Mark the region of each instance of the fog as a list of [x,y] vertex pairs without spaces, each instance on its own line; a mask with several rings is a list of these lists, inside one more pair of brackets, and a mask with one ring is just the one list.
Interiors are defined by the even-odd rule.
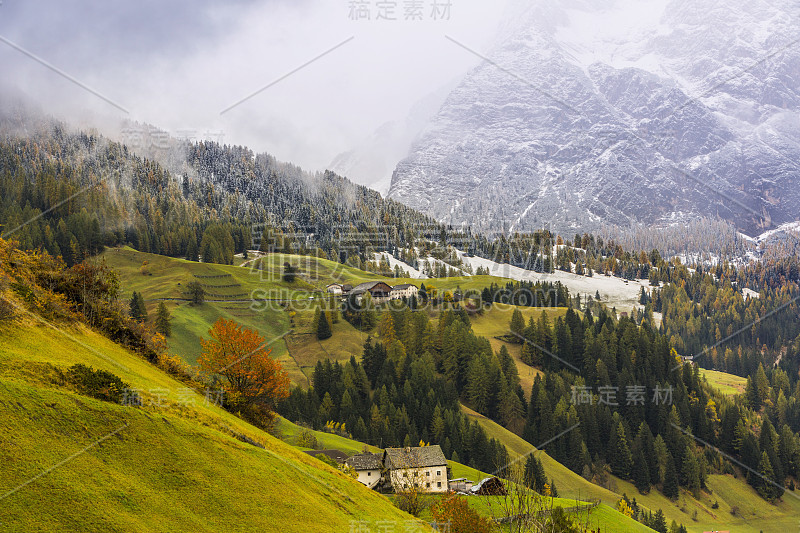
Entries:
[[[386,122],[404,120],[416,102],[455,82],[481,59],[445,38],[447,34],[476,50],[484,50],[495,37],[505,2],[480,2],[476,0],[366,1],[333,0],[193,2],[112,2],[20,0],[3,0],[0,4],[0,62],[3,83],[55,116],[83,126],[98,125],[105,134],[118,135],[123,120],[149,123],[180,136],[206,138],[247,145],[257,152],[265,151],[311,170],[325,169],[338,154],[358,146]],[[418,4],[421,8],[408,19],[406,10]],[[359,176],[358,181],[369,182],[370,177]]]

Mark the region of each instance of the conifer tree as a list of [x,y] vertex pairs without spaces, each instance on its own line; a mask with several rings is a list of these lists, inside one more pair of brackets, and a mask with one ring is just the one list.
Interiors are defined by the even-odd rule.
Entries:
[[141,322],[147,321],[148,317],[146,306],[141,293],[134,291],[129,304],[130,316],[134,319]]
[[525,324],[523,316],[519,309],[515,308],[512,314],[510,325],[510,330],[513,337],[512,341],[516,343],[520,343],[524,342],[522,338],[523,334],[523,330],[525,329]]
[[666,497],[674,500],[679,495],[678,480],[674,465],[674,461],[670,453],[668,454],[662,491]]
[[635,485],[641,494],[647,494],[650,489],[649,467],[643,452],[641,448],[636,454],[634,458],[633,469],[633,476]]
[[319,340],[324,340],[330,338],[332,335],[331,325],[330,324],[326,312],[320,312],[318,308],[317,312],[320,313],[317,320],[317,324],[316,335]]
[[165,337],[171,336],[171,316],[164,302],[160,302],[157,311],[155,322],[156,330]]
[[632,461],[632,457],[625,433],[624,426],[620,420],[614,429],[611,433],[609,448],[611,454],[610,461],[612,472],[616,475],[624,479],[629,477]]
[[187,247],[186,258],[189,261],[195,261],[195,262],[199,260],[199,255],[197,242],[194,236],[190,236]]

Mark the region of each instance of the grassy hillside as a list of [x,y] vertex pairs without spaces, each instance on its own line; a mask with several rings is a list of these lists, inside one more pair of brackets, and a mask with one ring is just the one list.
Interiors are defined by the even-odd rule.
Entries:
[[[587,511],[571,512],[572,516],[582,522],[607,533],[640,532],[652,532],[652,530],[618,512],[614,506],[619,497],[615,495],[609,497],[610,505],[603,504],[590,510],[588,505],[576,501],[572,495],[565,496],[559,487],[560,498],[550,498],[543,502],[545,506],[572,508],[578,505],[587,507]],[[349,453],[358,453],[363,449],[364,445],[356,441],[335,435],[318,431],[312,431],[318,441],[318,449],[336,449]],[[448,461],[452,478],[465,477],[476,482],[491,475],[454,461]],[[488,501],[497,497],[472,497],[468,499],[470,506],[486,516],[493,517],[499,513],[497,503],[493,507]],[[282,418],[278,425],[278,432],[283,439],[290,443],[294,443],[302,428]],[[546,467],[549,473],[552,469],[550,463],[560,466],[548,457],[544,456],[548,462]],[[368,449],[374,453],[381,450],[369,445]],[[423,513],[422,519],[430,518],[429,513]],[[590,486],[594,486],[579,478]],[[472,412],[465,408],[466,413]]]
[[[392,520],[404,527],[414,519],[396,509],[389,500],[215,406],[137,356],[80,326],[63,335],[43,326],[19,325],[0,330],[0,456],[0,529],[6,531],[122,531],[349,531],[354,520],[376,523]],[[111,371],[142,392],[146,405],[138,408],[104,402],[74,393],[58,384],[58,370],[78,362]],[[264,449],[238,440],[236,435],[245,435]],[[415,530],[426,530],[416,522]]]
[[[651,510],[662,509],[669,523],[673,519],[685,525],[689,532],[700,532],[712,530],[727,530],[750,533],[766,531],[764,524],[788,527],[796,527],[800,511],[800,498],[787,491],[782,501],[775,505],[765,502],[752,487],[747,484],[742,477],[736,478],[730,475],[710,475],[708,482],[711,493],[701,493],[697,499],[690,493],[681,489],[681,496],[673,502],[654,489],[644,496],[629,482],[610,476],[612,491],[591,483],[551,458],[546,453],[540,452],[539,457],[549,477],[554,479],[560,496],[570,498],[599,499],[613,508],[623,493],[630,498],[635,497],[638,503]],[[476,421],[493,437],[505,444],[512,456],[529,453],[532,447],[523,439],[496,423],[464,407],[463,411]]]
[[[311,321],[316,301],[308,299],[332,281],[355,283],[381,277],[322,259],[276,254],[248,263],[243,267],[203,264],[145,254],[128,249],[108,250],[104,256],[109,264],[120,271],[123,291],[128,295],[134,290],[142,292],[147,300],[159,298],[181,298],[184,285],[194,279],[212,280],[214,284],[237,286],[218,290],[233,294],[261,289],[281,291],[297,302],[306,302],[305,309],[292,313],[277,306],[257,311],[249,310],[249,303],[209,302],[196,308],[184,302],[167,302],[173,315],[173,335],[169,340],[170,350],[192,363],[199,353],[199,340],[218,316],[227,316],[255,329],[272,342],[273,355],[281,361],[294,382],[305,386],[316,362],[327,358],[344,361],[352,355],[359,356],[367,333],[357,330],[343,320],[334,325],[332,338],[319,342],[311,330]],[[685,524],[690,531],[732,528],[743,531],[759,531],[764,520],[788,524],[792,517],[800,515],[800,502],[787,493],[782,503],[774,505],[767,504],[743,481],[729,476],[713,475],[708,479],[713,494],[703,494],[697,499],[684,492],[678,502],[671,502],[656,491],[641,496],[630,483],[611,477],[608,489],[590,483],[542,453],[542,460],[549,476],[554,478],[560,494],[569,498],[598,499],[612,508],[623,492],[650,509],[662,509],[668,518]],[[487,337],[497,351],[504,343],[516,361],[524,392],[529,394],[533,379],[540,372],[520,362],[520,345],[506,343],[494,337],[506,334],[513,306],[494,305],[491,309],[471,320],[476,334]],[[490,436],[500,439],[513,453],[526,454],[531,445],[497,424],[472,412]],[[478,288],[505,281],[491,276],[424,280],[440,290]],[[709,383],[727,394],[736,394],[742,389],[743,381],[735,376],[713,371],[703,371]],[[320,444],[350,452],[360,451],[362,444],[328,434],[317,433]],[[290,285],[282,281],[281,276],[284,260],[300,267],[299,279]],[[286,441],[294,445],[299,429],[285,420],[278,425]],[[531,317],[538,318],[543,309],[520,307],[526,321]],[[545,309],[551,320],[565,313],[566,309]],[[480,473],[457,473],[453,475],[474,478]],[[150,300],[148,309],[153,316],[157,302]],[[48,353],[43,346],[30,353]],[[420,280],[396,280],[391,283],[408,281],[419,285]],[[196,278],[215,274],[226,278]],[[148,261],[143,274],[141,264]]]
[[745,390],[747,379],[735,375],[713,370],[700,369],[701,375],[706,379],[709,384],[720,392],[725,395],[735,395],[743,393]]
[[[538,452],[537,456],[542,462],[548,476],[555,481],[560,497],[575,498],[586,500],[598,499],[603,502],[615,506],[621,495],[591,483],[551,458],[545,452]],[[507,447],[512,458],[528,455],[533,449],[532,445],[517,435],[491,420],[462,405],[462,410],[472,419],[477,421],[486,431],[489,437],[497,439]]]
[[[273,254],[247,259],[238,259],[239,266],[221,265],[195,262],[140,252],[127,247],[108,249],[101,257],[120,274],[122,296],[127,299],[135,291],[143,294],[150,318],[154,317],[159,302],[164,301],[172,316],[172,334],[167,340],[170,351],[194,366],[201,351],[199,341],[219,317],[232,319],[258,332],[271,343],[272,356],[281,362],[294,383],[306,386],[317,361],[326,359],[347,360],[352,355],[360,356],[364,341],[369,332],[359,331],[343,320],[333,326],[333,338],[319,342],[311,330],[313,315],[326,285],[333,282],[356,284],[366,281],[386,278],[321,258],[282,254]],[[427,280],[389,280],[391,284],[428,282],[441,290],[476,288],[481,289],[493,283],[503,283],[508,280],[491,276],[476,276]],[[186,287],[192,281],[201,281],[207,293],[205,304],[196,307],[184,300]],[[290,284],[282,280],[285,261],[298,268],[297,279]],[[277,299],[269,302],[251,301],[251,297]],[[292,301],[291,310],[281,303],[280,299]],[[531,369],[521,368],[522,373],[530,374]]]

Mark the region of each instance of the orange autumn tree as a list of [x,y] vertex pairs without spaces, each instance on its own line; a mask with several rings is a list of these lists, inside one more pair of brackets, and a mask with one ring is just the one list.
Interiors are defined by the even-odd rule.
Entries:
[[223,387],[229,404],[233,407],[245,410],[251,419],[255,418],[264,423],[268,423],[274,418],[273,410],[278,401],[288,397],[290,380],[280,363],[269,357],[271,350],[266,349],[264,340],[257,332],[239,325],[235,321],[219,318],[209,330],[210,340],[201,339],[202,352],[198,360],[201,369],[205,372],[218,375],[224,378]]
[[492,530],[490,521],[469,506],[465,498],[454,495],[450,495],[442,498],[439,502],[432,506],[431,513],[437,524],[448,524],[450,533],[488,533]]

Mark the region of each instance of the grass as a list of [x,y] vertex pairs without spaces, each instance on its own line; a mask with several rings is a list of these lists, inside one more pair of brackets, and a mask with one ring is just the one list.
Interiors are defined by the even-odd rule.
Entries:
[[701,374],[709,384],[723,394],[729,396],[743,393],[745,390],[747,379],[742,377],[714,370],[700,369]]
[[[598,499],[605,503],[613,505],[620,499],[620,495],[591,483],[554,460],[543,451],[539,451],[535,454],[542,462],[548,477],[554,479],[559,496],[573,499],[589,500]],[[472,420],[476,420],[490,438],[495,438],[506,446],[512,459],[530,454],[536,448],[517,435],[493,421],[467,408],[462,406],[462,411]]]
[[[132,353],[79,326],[62,335],[45,327],[18,326],[0,329],[0,464],[0,529],[6,531],[163,531],[167,526],[170,531],[347,531],[356,520],[374,524],[389,520],[405,526],[414,520],[394,507],[389,500],[213,405],[204,403],[203,397],[189,390],[190,404],[178,405],[174,395],[186,387]],[[163,405],[146,403],[141,409],[86,398],[57,385],[51,377],[67,366],[78,362],[113,372],[134,387],[144,391],[163,390],[166,400]],[[240,433],[263,445],[262,449],[233,438]],[[419,522],[414,522],[416,531],[427,530]],[[98,439],[117,431],[100,443]]]
[[[361,453],[366,446],[367,450],[373,453],[378,453],[383,451],[378,447],[365,445],[358,441],[330,433],[307,429],[316,437],[318,444],[317,449],[333,449],[342,451],[350,455]],[[278,421],[275,432],[280,438],[288,443],[296,446],[298,438],[301,432],[305,429],[281,417]]]
[[[206,264],[141,252],[126,247],[107,249],[102,258],[119,273],[123,298],[129,298],[134,291],[143,293],[151,321],[161,300],[172,314],[172,334],[167,340],[169,351],[194,366],[201,352],[200,339],[208,337],[208,330],[219,317],[231,319],[255,331],[271,343],[272,356],[282,364],[294,384],[307,387],[316,362],[327,359],[346,361],[352,356],[360,357],[367,334],[354,328],[343,319],[333,326],[333,337],[319,342],[311,329],[313,315],[326,285],[333,282],[357,284],[368,280],[389,279],[321,258],[283,254],[269,254],[262,257],[237,260],[242,266]],[[491,276],[425,280],[442,290],[481,288],[507,280]],[[210,301],[220,298],[208,297],[205,303],[197,306],[176,299],[185,298],[184,290],[191,281],[199,281],[206,285],[206,290],[215,294],[241,295],[234,301]],[[296,281],[289,283],[282,280],[285,261],[299,268]],[[291,310],[277,302],[250,302],[251,295],[257,298],[283,298],[292,301]],[[532,384],[534,369],[520,365],[520,375]],[[396,279],[389,282],[393,284],[409,282],[419,285],[421,280]],[[196,276],[223,276],[216,279]]]
[[[787,491],[782,502],[771,504],[765,501],[741,477],[737,479],[730,475],[709,474],[708,485],[711,492],[703,492],[696,498],[690,493],[683,490],[677,501],[671,501],[654,488],[644,496],[629,482],[610,476],[610,490],[591,483],[552,459],[545,452],[538,452],[548,477],[554,479],[560,496],[569,498],[598,499],[612,508],[608,510],[616,514],[616,501],[625,493],[630,499],[635,497],[638,503],[654,512],[659,509],[663,511],[669,524],[673,519],[684,524],[690,533],[714,530],[726,530],[756,533],[764,529],[764,524],[776,525],[796,527],[800,516],[800,498]],[[463,411],[482,426],[490,437],[496,438],[506,446],[513,457],[528,453],[533,447],[523,439],[498,424],[463,406]],[[737,515],[730,514],[733,507],[738,507]],[[604,519],[601,523],[604,529],[609,522]],[[712,507],[715,502],[719,505],[716,510]],[[466,475],[457,477],[471,477]]]

